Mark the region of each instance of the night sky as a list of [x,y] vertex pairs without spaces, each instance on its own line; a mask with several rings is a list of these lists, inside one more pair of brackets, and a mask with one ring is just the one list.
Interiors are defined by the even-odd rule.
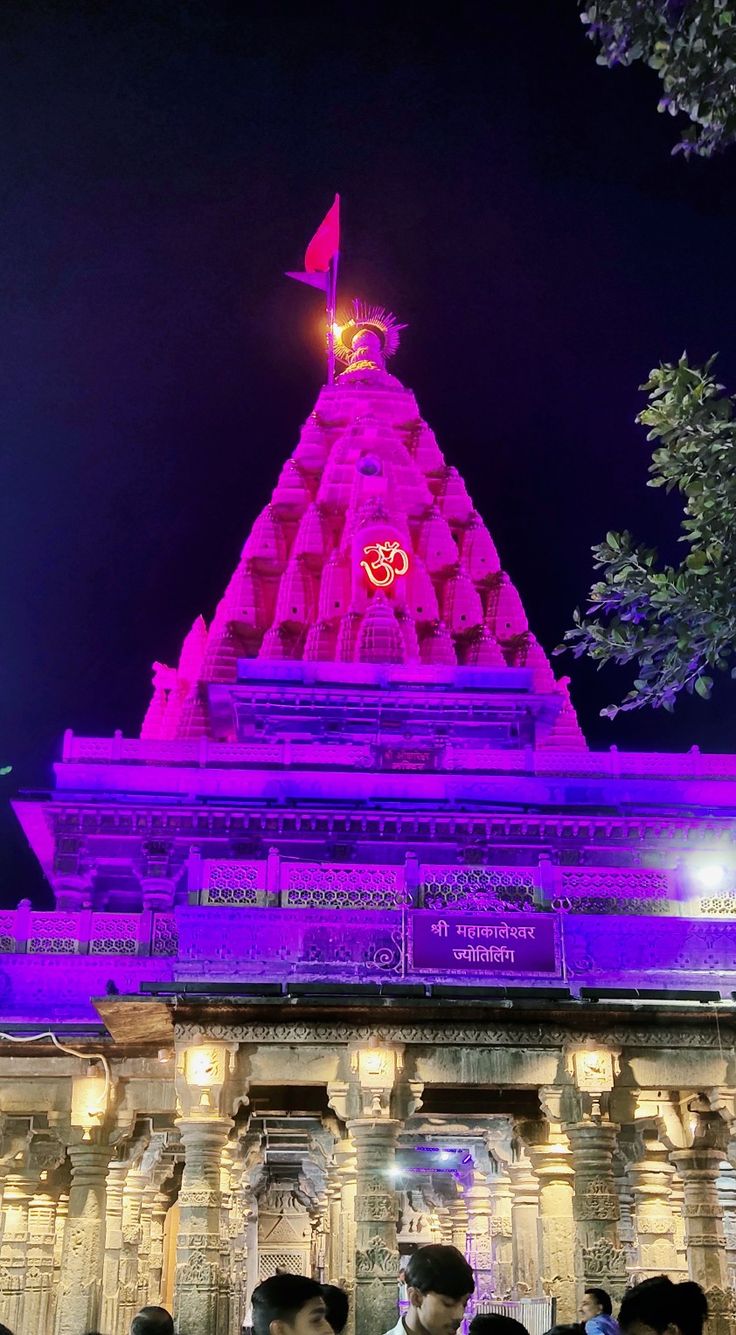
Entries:
[[[571,0],[456,2],[430,22],[428,5],[249,5],[221,0],[5,1],[0,18],[0,186],[3,220],[0,248],[0,532],[3,584],[0,666],[0,759],[14,767],[2,785],[0,901],[51,900],[6,806],[16,788],[47,788],[65,726],[89,735],[136,734],[150,694],[151,662],[174,661],[196,613],[210,614],[321,386],[320,295],[286,280],[337,189],[343,198],[342,296],[381,302],[410,324],[392,370],[415,391],[449,461],[461,470],[546,649],[556,645],[591,583],[590,546],[611,527],[627,527],[675,556],[677,501],[644,487],[650,448],[633,420],[642,400],[636,388],[659,360],[721,352],[720,377],[735,390],[736,151],[708,163],[670,156],[676,124],[655,112],[660,87],[653,72],[600,69]],[[735,690],[724,684],[709,704],[687,700],[674,714],[636,713],[609,724],[597,710],[626,689],[626,677],[561,660],[592,745],[717,750],[736,746]]]

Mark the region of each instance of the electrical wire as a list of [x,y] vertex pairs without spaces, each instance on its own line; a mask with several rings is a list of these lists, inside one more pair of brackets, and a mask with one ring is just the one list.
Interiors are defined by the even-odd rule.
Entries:
[[110,1067],[107,1057],[101,1053],[87,1053],[79,1051],[61,1043],[53,1032],[47,1031],[30,1035],[14,1035],[0,1031],[0,1038],[13,1043],[26,1043],[50,1039],[57,1049],[66,1054],[88,1061],[98,1061],[103,1065],[105,1081],[103,1093],[100,1100],[100,1106],[92,1115],[104,1115],[107,1108],[108,1099],[111,1083],[111,1074]]

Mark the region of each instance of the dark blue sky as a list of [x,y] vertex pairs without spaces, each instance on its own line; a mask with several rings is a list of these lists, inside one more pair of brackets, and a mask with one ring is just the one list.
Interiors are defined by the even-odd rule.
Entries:
[[[423,5],[248,6],[234,1],[6,0],[0,16],[0,187],[3,221],[0,249],[0,539],[3,545],[3,645],[0,657],[0,755],[15,766],[5,788],[46,786],[65,726],[87,734],[136,733],[149,695],[151,661],[173,659],[196,612],[210,613],[319,388],[318,296],[285,280],[337,188],[343,194],[343,294],[385,303],[410,325],[393,368],[416,392],[450,462],[461,468],[546,648],[556,644],[591,582],[589,547],[610,527],[627,526],[674,552],[677,503],[645,488],[648,448],[633,419],[640,402],[636,387],[659,359],[721,351],[720,376],[736,388],[736,344],[731,303],[736,279],[736,154],[707,163],[671,157],[674,122],[655,113],[659,85],[652,72],[599,69],[572,0],[454,4],[431,22]],[[688,701],[674,716],[635,713],[611,725],[596,714],[626,683],[613,672],[600,677],[575,666],[575,700],[593,745],[721,749],[736,744],[733,688],[722,687],[710,705]],[[1,900],[44,893],[5,809],[0,818]]]

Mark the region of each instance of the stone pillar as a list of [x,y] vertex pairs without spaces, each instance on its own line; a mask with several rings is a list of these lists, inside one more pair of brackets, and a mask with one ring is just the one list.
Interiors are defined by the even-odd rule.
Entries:
[[116,1335],[128,1335],[132,1320],[138,1310],[138,1269],[141,1250],[141,1206],[147,1179],[137,1168],[130,1168],[125,1179],[122,1197],[122,1219],[121,1223],[122,1243],[120,1253],[117,1316],[117,1323],[113,1329]]
[[455,1196],[450,1200],[449,1209],[451,1228],[451,1242],[464,1256],[467,1249],[467,1239],[469,1219],[462,1186],[458,1182]]
[[617,1196],[619,1208],[619,1221],[618,1226],[620,1243],[623,1248],[625,1256],[627,1275],[633,1275],[637,1266],[638,1250],[636,1235],[635,1216],[635,1201],[625,1164],[622,1172],[614,1175],[614,1185]]
[[576,1226],[575,1254],[576,1296],[579,1304],[585,1287],[603,1287],[616,1301],[621,1298],[627,1286],[626,1255],[620,1244],[618,1230],[619,1208],[613,1172],[613,1156],[618,1128],[614,1123],[602,1120],[586,1120],[567,1126],[575,1175],[573,1209]]
[[258,1234],[259,1230],[258,1215],[259,1211],[258,1200],[254,1192],[249,1188],[244,1194],[245,1223],[247,1255],[246,1259],[247,1281],[247,1304],[249,1304],[251,1295],[259,1280],[259,1265]]
[[157,1190],[156,1183],[148,1179],[144,1188],[141,1202],[140,1217],[140,1250],[137,1268],[137,1311],[148,1303],[148,1295],[150,1275],[150,1258],[152,1234],[152,1209]]
[[65,1234],[68,1216],[68,1209],[69,1199],[68,1194],[61,1194],[58,1200],[56,1208],[54,1232],[52,1291],[53,1298],[54,1322],[50,1329],[56,1330],[56,1316],[61,1285],[61,1269],[63,1257]]
[[227,1335],[229,1322],[228,1275],[223,1273],[221,1229],[223,1153],[234,1121],[223,1111],[227,1105],[233,1053],[224,1043],[203,1041],[177,1047],[175,1084],[180,1115],[176,1121],[184,1153],[184,1166],[179,1202],[180,1212],[174,1290],[174,1313],[178,1329],[189,1335]]
[[675,1231],[671,1195],[672,1180],[674,1171],[669,1163],[669,1154],[666,1146],[659,1141],[656,1132],[644,1132],[642,1158],[630,1164],[628,1172],[635,1203],[637,1257],[634,1275],[636,1282],[662,1274],[668,1274],[674,1278],[681,1278],[675,1244]]
[[340,1276],[340,1234],[341,1190],[337,1164],[334,1158],[328,1169],[327,1182],[327,1216],[328,1220],[326,1266],[326,1281],[332,1283],[337,1283]]
[[119,1282],[120,1253],[122,1248],[122,1204],[123,1188],[129,1164],[121,1160],[115,1160],[109,1163],[106,1184],[106,1209],[105,1248],[103,1266],[101,1317],[100,1324],[103,1330],[113,1335],[117,1328],[118,1290]]
[[493,1252],[493,1265],[495,1295],[501,1299],[505,1299],[510,1295],[513,1285],[512,1193],[509,1176],[505,1166],[499,1166],[488,1178],[491,1215],[491,1229]]
[[719,1115],[701,1106],[699,1100],[696,1106],[690,1105],[696,1117],[696,1127],[692,1147],[675,1151],[671,1157],[683,1181],[686,1247],[690,1278],[699,1283],[706,1293],[709,1307],[708,1335],[729,1335],[731,1327],[730,1318],[733,1309],[732,1296],[728,1288],[725,1242],[721,1209],[716,1184],[720,1172],[724,1149],[725,1125]]
[[687,1251],[685,1237],[684,1200],[684,1184],[676,1170],[671,1185],[671,1199],[673,1218],[673,1233],[675,1250],[677,1258],[677,1268],[681,1277],[688,1277]]
[[441,1242],[445,1245],[452,1244],[452,1220],[449,1205],[445,1204],[443,1205],[438,1205],[436,1211],[441,1237]]
[[575,1287],[575,1233],[573,1213],[573,1187],[574,1177],[571,1155],[566,1137],[557,1123],[550,1123],[550,1142],[531,1146],[528,1153],[539,1184],[538,1250],[542,1292],[557,1299],[557,1322],[572,1323],[577,1319],[577,1307]]
[[721,1172],[716,1185],[722,1211],[726,1253],[726,1265],[728,1286],[732,1291],[736,1289],[736,1172],[733,1166],[727,1159],[721,1163]]
[[28,1257],[29,1202],[33,1194],[35,1182],[27,1173],[11,1173],[5,1179],[3,1198],[2,1265],[0,1272],[0,1319],[14,1331],[25,1331],[24,1311],[25,1303],[26,1273]]
[[56,1203],[50,1195],[42,1191],[31,1198],[28,1209],[28,1263],[25,1280],[26,1290],[24,1309],[24,1322],[20,1329],[16,1329],[16,1335],[37,1335],[52,1328],[53,1312],[52,1294],[53,1290],[54,1238]]
[[225,1149],[223,1157],[227,1191],[227,1206],[223,1209],[222,1226],[226,1250],[224,1259],[229,1273],[229,1335],[239,1335],[245,1321],[247,1285],[247,1260],[246,1211],[243,1195],[244,1164],[239,1151],[239,1144],[230,1142]]
[[103,1144],[83,1141],[68,1147],[72,1175],[65,1232],[57,1313],[57,1335],[73,1335],[98,1328],[101,1297],[105,1234],[105,1186],[110,1154],[109,1148]]
[[161,1305],[163,1276],[165,1222],[170,1204],[168,1196],[164,1191],[158,1190],[154,1197],[151,1212],[151,1245],[149,1257],[148,1288],[146,1305]]
[[539,1183],[529,1158],[525,1155],[510,1164],[508,1170],[511,1182],[512,1201],[511,1210],[512,1232],[513,1288],[516,1297],[537,1296],[540,1292],[539,1282],[540,1278],[538,1238],[539,1201]]
[[396,1192],[392,1185],[391,1174],[395,1161],[395,1148],[400,1125],[398,1119],[383,1118],[352,1120],[346,1124],[356,1153],[356,1189],[355,1212],[356,1234],[355,1275],[356,1284],[355,1303],[357,1335],[372,1335],[389,1329],[396,1324],[398,1284],[397,1218],[398,1214]]
[[476,1284],[475,1293],[476,1300],[483,1300],[492,1297],[494,1290],[493,1261],[493,1252],[491,1228],[491,1209],[490,1194],[487,1180],[483,1173],[476,1167],[474,1171],[472,1183],[465,1195],[468,1217],[467,1231],[468,1245],[468,1260],[474,1271]]
[[232,1124],[231,1118],[218,1117],[208,1118],[185,1117],[177,1121],[185,1154],[184,1170],[179,1198],[180,1214],[175,1283],[175,1313],[179,1329],[190,1335],[215,1335],[220,1332],[224,1314],[219,1310],[222,1285],[220,1271],[220,1161]]
[[339,1257],[337,1265],[337,1276],[348,1294],[350,1307],[346,1335],[355,1335],[355,1220],[357,1181],[357,1163],[355,1149],[350,1139],[342,1140],[335,1154],[340,1190],[339,1237]]

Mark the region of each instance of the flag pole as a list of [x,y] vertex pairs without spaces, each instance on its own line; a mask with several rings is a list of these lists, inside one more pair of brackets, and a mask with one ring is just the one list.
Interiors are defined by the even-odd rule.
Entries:
[[337,276],[339,257],[339,251],[335,251],[330,263],[326,291],[328,371],[328,385],[334,385],[335,379],[335,335],[334,328],[336,321],[336,300]]

